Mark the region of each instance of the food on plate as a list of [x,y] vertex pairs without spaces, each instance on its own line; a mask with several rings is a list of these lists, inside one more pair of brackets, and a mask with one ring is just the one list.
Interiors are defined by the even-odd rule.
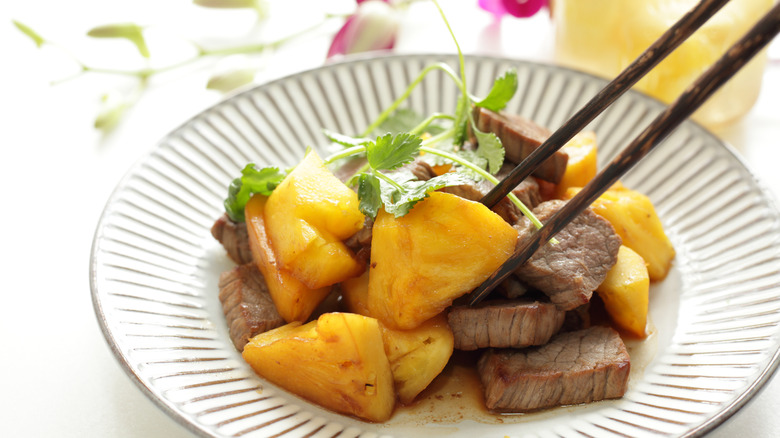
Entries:
[[556,187],[556,198],[562,198],[565,194],[566,190],[572,187],[583,187],[592,179],[597,175],[597,146],[595,133],[591,131],[586,131],[577,134],[560,149],[568,155],[567,165],[563,175]]
[[[515,163],[519,163],[544,142],[552,134],[549,130],[521,116],[502,112],[498,112],[485,108],[476,107],[474,111],[475,124],[479,130],[494,133],[500,140],[506,152],[506,159]],[[559,150],[534,170],[533,175],[545,181],[558,184],[563,176],[567,166],[568,156],[564,151]]]
[[448,322],[453,331],[456,349],[468,351],[484,348],[520,348],[547,343],[551,337],[559,331],[563,325],[566,313],[550,302],[520,298],[513,300],[498,299],[484,301],[474,306],[462,305],[452,307],[447,314]]
[[607,312],[618,327],[640,338],[646,337],[647,316],[649,300],[649,293],[650,279],[646,263],[640,255],[625,245],[621,245],[618,254],[616,263],[609,271],[604,280],[598,287],[596,291],[604,302]]
[[383,421],[389,418],[395,406],[395,388],[389,360],[385,352],[381,325],[376,319],[351,313],[325,313],[316,320],[304,324],[294,322],[253,337],[243,350],[243,356],[253,369],[265,378],[307,399],[338,412],[349,414],[371,421]]
[[342,241],[355,234],[363,226],[364,216],[358,208],[358,195],[342,183],[327,169],[315,151],[309,151],[304,158],[284,179],[268,198],[264,213],[266,227],[281,269],[285,269],[312,290],[332,285],[360,274],[364,267]]
[[[228,189],[224,215],[216,220],[211,232],[239,266],[222,275],[220,296],[233,343],[257,374],[284,389],[331,410],[375,423],[390,419],[397,405],[414,405],[438,379],[445,379],[453,358],[471,357],[471,372],[478,374],[488,410],[521,412],[623,396],[626,390],[631,362],[621,336],[646,337],[649,283],[665,277],[675,253],[648,198],[621,185],[611,189],[508,276],[486,301],[469,307],[461,299],[497,271],[522,242],[565,205],[566,200],[594,177],[598,151],[595,133],[579,134],[491,209],[478,201],[551,134],[546,128],[504,109],[517,89],[517,73],[512,70],[497,78],[487,96],[480,100],[467,93],[462,56],[460,78],[447,64],[435,64],[423,70],[407,91],[359,134],[349,135],[323,130],[331,148],[322,156],[310,149],[292,170],[246,165]],[[452,114],[419,115],[400,106],[426,73],[440,69],[451,76],[462,94]],[[602,300],[591,300],[595,290]],[[598,317],[604,310],[610,319]]]
[[327,298],[333,288],[329,286],[313,289],[308,287],[290,271],[282,267],[278,261],[270,240],[265,218],[265,208],[268,197],[257,193],[247,203],[245,210],[245,221],[251,254],[253,259],[249,263],[254,263],[264,278],[269,295],[272,299],[276,309],[286,322],[301,321],[306,321],[318,305]]
[[626,393],[630,368],[630,359],[624,344],[617,332],[608,327],[594,326],[586,329],[559,334],[548,343],[538,348],[529,350],[489,350],[480,359],[478,365],[480,377],[485,389],[486,407],[497,411],[526,412],[552,406],[576,404],[621,397]]
[[482,204],[449,194],[433,191],[403,217],[397,218],[381,210],[374,223],[367,302],[370,313],[391,328],[412,329],[443,311],[452,304],[453,300],[468,293],[485,280],[512,255],[517,239],[517,232],[506,222]]
[[221,274],[219,281],[219,299],[222,304],[231,339],[237,350],[242,350],[247,342],[255,335],[283,325],[285,321],[279,313],[269,293],[269,289],[266,284],[266,275],[261,273],[253,263],[246,263]]
[[452,330],[442,312],[411,330],[395,330],[382,325],[382,330],[385,352],[390,363],[396,391],[399,401],[403,404],[410,404],[442,371],[448,363],[453,352],[454,342]]
[[[637,252],[647,262],[650,279],[654,281],[664,280],[668,273],[675,255],[675,251],[667,235],[651,201],[647,196],[637,191],[629,189],[620,184],[616,184],[600,196],[591,206],[594,212],[610,221],[625,245]],[[566,194],[567,199],[573,197],[580,189],[571,187]]]
[[[518,267],[515,272],[524,283],[545,293],[557,307],[563,310],[571,310],[590,301],[592,293],[603,280],[609,270],[616,262],[621,240],[610,223],[590,210],[585,210],[556,235],[557,244],[543,246],[524,264]],[[553,200],[540,204],[533,211],[543,223],[564,205],[565,201]],[[514,227],[519,230],[519,240],[529,237],[533,231],[533,227],[527,219],[523,218]]]

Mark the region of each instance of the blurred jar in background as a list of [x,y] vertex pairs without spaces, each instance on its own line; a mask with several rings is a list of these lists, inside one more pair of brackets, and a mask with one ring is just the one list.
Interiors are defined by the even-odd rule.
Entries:
[[[682,16],[696,5],[697,0],[552,0],[551,10],[555,26],[555,44],[556,58],[559,63],[605,77],[612,78],[636,58]],[[638,89],[667,103],[675,99],[771,8],[774,0],[732,0],[686,41],[658,65],[636,85]],[[751,108],[758,96],[766,60],[765,50],[747,65],[704,104],[693,116],[695,120],[713,129],[736,121]]]

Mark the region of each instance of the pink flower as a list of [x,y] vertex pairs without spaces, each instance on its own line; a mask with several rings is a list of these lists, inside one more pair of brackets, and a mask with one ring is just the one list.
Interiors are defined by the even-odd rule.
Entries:
[[341,29],[335,35],[327,55],[328,58],[341,54],[349,54],[368,51],[392,49],[399,26],[399,19],[397,11],[385,0],[357,0],[358,6],[354,14],[349,17]]
[[548,4],[548,0],[479,0],[478,4],[482,9],[492,13],[498,18],[504,15],[509,14],[516,17],[525,18],[530,17],[539,12],[542,8]]

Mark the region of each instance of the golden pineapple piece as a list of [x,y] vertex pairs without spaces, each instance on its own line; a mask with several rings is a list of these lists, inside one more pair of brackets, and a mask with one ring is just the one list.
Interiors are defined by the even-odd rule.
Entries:
[[364,215],[359,211],[357,195],[333,175],[314,151],[309,151],[301,162],[282,182],[268,198],[265,213],[266,226],[279,264],[311,289],[315,289],[331,285],[361,274],[365,268],[364,264],[359,262],[342,241],[361,229],[364,223]]
[[563,146],[561,151],[566,153],[569,157],[565,171],[560,181],[556,186],[556,197],[560,198],[564,196],[567,189],[571,187],[583,187],[597,174],[597,145],[595,133],[591,131],[579,133]]
[[340,284],[341,294],[343,302],[349,312],[367,316],[371,316],[367,305],[368,291],[369,272],[367,269],[361,276],[348,279],[344,281]]
[[441,314],[410,330],[395,330],[383,327],[384,348],[390,363],[397,395],[401,403],[408,404],[434,380],[443,370],[452,354],[454,346],[454,338],[445,314]]
[[[639,254],[647,264],[650,281],[661,281],[667,276],[676,253],[664,230],[661,222],[650,199],[646,196],[634,190],[628,189],[621,185],[616,185],[609,189],[596,200],[591,206],[595,212],[609,221],[613,226],[625,245]],[[573,197],[580,189],[571,187],[566,194],[567,199]]]
[[392,413],[396,398],[390,364],[384,350],[381,327],[376,319],[349,313],[325,313],[315,321],[302,325],[297,322],[254,336],[244,348],[243,357],[260,376],[293,393],[334,411],[355,416],[370,421],[379,422],[387,420]]
[[605,279],[597,289],[597,292],[604,302],[606,310],[613,322],[620,328],[639,338],[643,338],[647,335],[646,331],[649,295],[649,277],[646,264],[643,258],[627,246],[623,245],[619,249],[616,264],[609,270]]
[[412,329],[440,313],[457,298],[469,292],[485,280],[513,253],[517,239],[517,231],[496,214],[481,204],[448,193],[432,192],[429,197],[417,203],[407,215],[397,218],[381,209],[374,223],[368,293],[368,307],[370,314],[389,327],[395,329]]
[[287,322],[298,321],[303,322],[307,320],[315,308],[327,297],[331,290],[331,286],[314,289],[308,287],[286,270],[281,268],[277,262],[266,228],[264,213],[267,197],[255,193],[245,207],[245,214],[249,243],[254,261],[266,281],[272,299],[279,314]]

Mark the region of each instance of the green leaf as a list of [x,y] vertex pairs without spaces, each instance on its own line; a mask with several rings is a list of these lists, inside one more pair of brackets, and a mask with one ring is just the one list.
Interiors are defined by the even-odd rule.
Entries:
[[121,38],[126,39],[135,45],[139,52],[143,57],[148,58],[150,55],[143,33],[143,28],[137,24],[131,23],[117,23],[113,24],[99,26],[92,29],[87,32],[88,36],[96,38]]
[[410,131],[426,119],[413,110],[408,108],[400,108],[381,123],[378,129],[382,132],[388,132],[394,134],[396,134]]
[[513,69],[506,72],[503,76],[496,79],[487,97],[475,105],[488,109],[492,111],[497,112],[503,109],[516,92],[518,83],[516,71]]
[[477,156],[481,157],[487,160],[488,166],[488,171],[492,174],[496,174],[500,169],[504,161],[505,151],[499,138],[494,133],[488,132],[486,133],[474,128],[473,131],[476,137],[478,144],[476,152]]
[[346,147],[360,146],[368,144],[373,141],[367,138],[362,138],[352,137],[338,133],[325,129],[322,130],[326,137],[334,143],[336,143]]
[[230,185],[228,191],[228,196],[224,202],[226,212],[230,218],[235,222],[242,222],[245,220],[244,209],[252,194],[257,193],[268,196],[281,182],[284,178],[285,174],[281,172],[275,167],[268,167],[259,169],[251,163],[246,165],[242,171],[242,176],[233,180]]
[[463,174],[459,173],[446,173],[424,181],[407,181],[402,184],[404,191],[400,193],[396,188],[382,182],[382,189],[381,194],[384,207],[386,212],[392,214],[396,217],[401,217],[408,213],[416,203],[427,197],[429,192],[448,186],[466,184],[470,182],[469,178]]
[[422,142],[420,138],[411,134],[405,133],[395,135],[387,134],[381,137],[377,138],[376,142],[366,144],[366,152],[369,165],[376,170],[392,170],[412,161],[418,152]]
[[40,48],[43,44],[47,42],[46,40],[28,26],[16,20],[12,20],[12,21],[16,28],[26,35],[31,39],[32,39],[36,46]]
[[358,178],[358,188],[357,192],[359,200],[359,209],[363,214],[372,218],[375,218],[382,205],[380,179],[373,175],[368,173],[361,173]]
[[[487,169],[488,165],[488,160],[480,156],[479,156],[475,150],[463,150],[455,152],[455,154],[464,160],[482,169]],[[483,179],[482,175],[466,166],[460,165],[458,168],[458,172],[467,176],[477,182]]]

